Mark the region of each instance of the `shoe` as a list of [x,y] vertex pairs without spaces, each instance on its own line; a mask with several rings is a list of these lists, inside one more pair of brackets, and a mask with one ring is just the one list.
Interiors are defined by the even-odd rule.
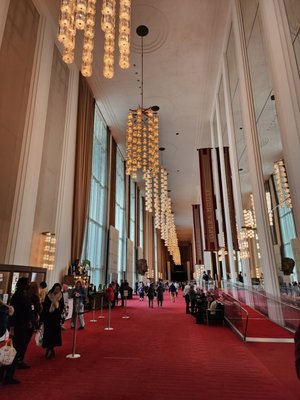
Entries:
[[3,381],[3,385],[17,384],[22,383],[18,380],[13,378],[6,380]]
[[53,358],[55,355],[54,349],[47,349],[46,352],[46,358],[49,359]]
[[84,328],[84,326],[81,326],[77,329],[79,330],[83,330]]
[[31,367],[27,364],[23,362],[19,362],[16,364],[16,368],[19,369],[27,369]]

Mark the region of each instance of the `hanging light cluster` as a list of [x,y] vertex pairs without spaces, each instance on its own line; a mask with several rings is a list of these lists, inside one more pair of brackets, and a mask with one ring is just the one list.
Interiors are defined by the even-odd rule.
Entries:
[[249,248],[248,235],[247,229],[243,228],[242,228],[239,233],[238,236],[238,240],[240,252],[240,258],[242,259],[246,259],[250,258]]
[[266,199],[268,214],[269,218],[269,222],[270,226],[273,226],[274,224],[273,214],[272,205],[271,197],[270,192],[266,192]]
[[256,229],[255,220],[252,209],[243,209],[244,223],[245,224],[244,229],[248,232],[247,236],[249,237],[247,238],[254,238],[254,229]]
[[164,241],[165,245],[168,249],[169,253],[172,255],[174,263],[177,265],[181,265],[181,260],[176,229],[174,219],[174,215],[171,208],[171,200],[168,196],[168,191],[167,172],[165,168],[161,168],[160,173],[160,207],[157,212],[159,216],[158,220],[156,223],[156,227],[161,230],[161,237]]
[[131,176],[132,179],[136,179],[139,170],[143,171],[143,178],[147,183],[147,179],[155,178],[159,172],[159,124],[158,113],[150,108],[146,109],[139,107],[135,110],[131,110],[128,114],[126,137],[126,174]]
[[286,169],[284,161],[281,158],[278,162],[274,163],[274,177],[278,195],[279,203],[280,207],[288,206],[286,207],[292,208],[292,204],[290,194],[289,184],[288,183]]
[[54,233],[47,232],[43,232],[44,237],[45,236],[44,240],[43,257],[43,268],[47,268],[48,270],[52,270],[54,269],[54,265],[56,248],[56,238]]
[[[64,46],[63,59],[65,63],[70,64],[74,62],[75,40],[77,30],[83,31],[83,46],[81,72],[83,76],[90,77],[92,73],[93,54],[96,19],[96,4],[97,0],[61,0],[58,39]],[[116,0],[103,0],[102,7],[101,28],[104,33],[104,64],[103,73],[106,78],[112,78],[114,74],[115,27],[116,13]],[[130,45],[131,0],[120,0],[119,15],[119,37],[118,41],[119,51],[119,66],[124,69],[129,67]]]

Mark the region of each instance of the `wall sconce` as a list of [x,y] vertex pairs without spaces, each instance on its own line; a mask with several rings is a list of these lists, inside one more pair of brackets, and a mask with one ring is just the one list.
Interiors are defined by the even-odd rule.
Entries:
[[43,257],[43,268],[47,268],[48,270],[52,270],[54,269],[54,265],[56,248],[56,240],[55,233],[46,232],[42,232],[42,236],[43,234],[45,236],[44,240]]

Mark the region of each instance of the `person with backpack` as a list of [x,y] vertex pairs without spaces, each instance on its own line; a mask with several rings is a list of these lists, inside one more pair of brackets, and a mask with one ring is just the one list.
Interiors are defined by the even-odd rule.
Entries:
[[[4,336],[8,328],[8,323],[9,317],[13,316],[14,311],[14,307],[7,305],[0,300],[0,339],[3,338],[3,342],[0,342],[0,347],[5,344],[4,340]],[[16,364],[15,359],[11,365],[4,365],[6,366],[0,364],[0,382],[5,385],[8,384],[16,384],[20,383],[18,380],[14,379],[14,375],[16,367]]]
[[169,291],[171,299],[171,300],[174,304],[175,300],[176,292],[176,288],[173,282],[172,282],[170,286],[169,287]]

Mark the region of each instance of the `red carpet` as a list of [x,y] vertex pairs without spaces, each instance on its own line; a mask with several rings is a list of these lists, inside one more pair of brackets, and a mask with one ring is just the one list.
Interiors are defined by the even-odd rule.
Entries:
[[[92,400],[97,399],[124,400],[136,398],[146,400],[179,400],[188,399],[257,400],[299,400],[300,384],[294,371],[293,358],[294,345],[290,344],[245,344],[229,329],[225,327],[196,325],[192,316],[185,314],[185,306],[181,295],[176,304],[172,304],[166,294],[164,308],[148,309],[146,301],[141,303],[136,300],[129,301],[128,313],[131,319],[122,319],[125,310],[120,307],[112,311],[112,321],[113,331],[103,331],[108,321],[99,319],[97,323],[87,322],[86,330],[78,331],[77,344],[77,352],[81,354],[81,358],[70,360],[64,357],[71,352],[72,330],[63,332],[63,347],[57,349],[55,359],[46,360],[42,349],[38,348],[32,343],[28,351],[26,360],[32,367],[28,370],[18,370],[15,377],[23,382],[14,386],[0,386],[0,400],[32,400],[52,398],[56,400]],[[87,313],[85,320],[89,321],[93,315]],[[280,346],[281,351],[277,353],[276,346]]]
[[268,319],[263,315],[257,311],[248,306],[243,303],[243,307],[248,311],[248,322],[247,337],[270,338],[293,339],[293,334],[287,330],[276,324]]

